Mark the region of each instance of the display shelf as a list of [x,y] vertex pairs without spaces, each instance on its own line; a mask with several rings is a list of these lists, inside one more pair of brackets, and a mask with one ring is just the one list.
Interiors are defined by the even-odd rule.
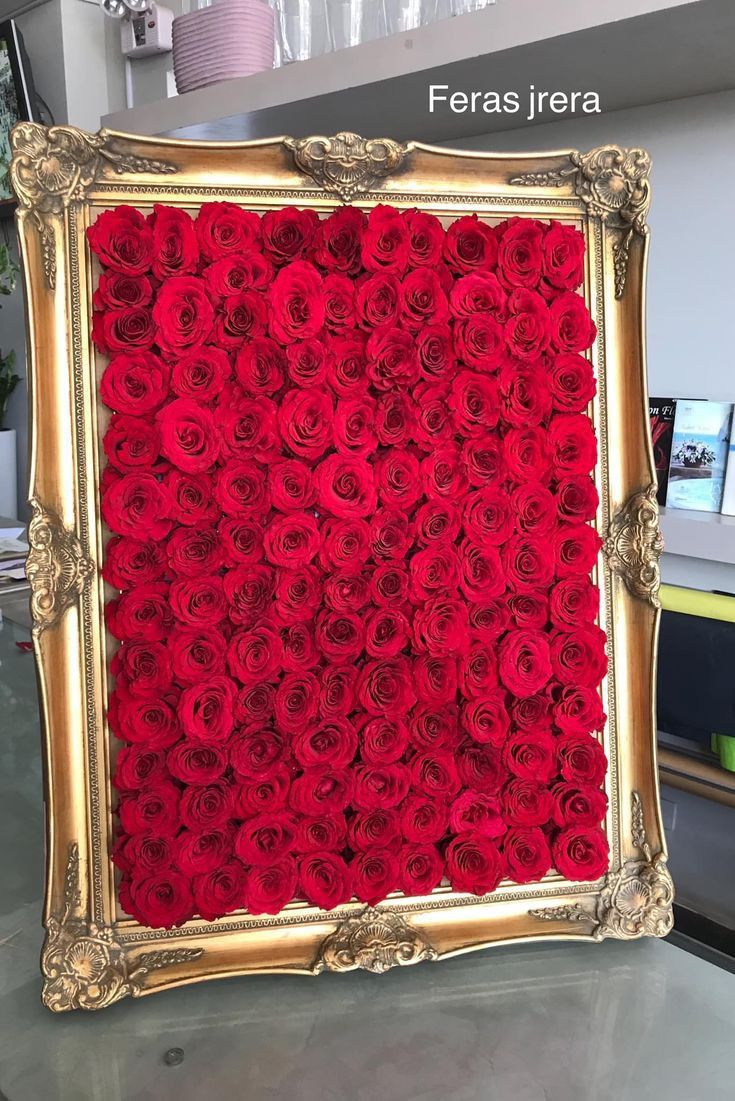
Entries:
[[[599,0],[584,5],[575,0],[499,0],[495,5],[471,14],[441,20],[420,29],[316,58],[104,116],[102,126],[132,133],[218,140],[238,140],[284,134],[333,133],[346,128],[366,135],[436,142],[522,126],[559,117],[548,110],[531,121],[526,117],[529,86],[549,92],[597,91],[603,112],[723,90],[735,86],[731,47],[735,36],[735,4],[730,0]],[[479,110],[453,114],[446,106],[429,114],[429,84],[448,84],[450,91],[518,91],[521,103],[518,113],[500,114]],[[565,117],[583,114],[581,101]]]
[[712,513],[677,509],[662,508],[660,517],[665,553],[723,563],[735,566],[735,517]]

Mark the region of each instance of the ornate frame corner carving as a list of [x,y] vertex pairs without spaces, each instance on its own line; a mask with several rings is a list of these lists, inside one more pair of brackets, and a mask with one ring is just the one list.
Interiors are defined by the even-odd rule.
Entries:
[[74,127],[61,125],[48,127],[32,122],[21,122],[14,127],[10,136],[13,155],[10,170],[11,184],[21,207],[32,215],[40,236],[44,271],[49,289],[55,288],[57,242],[54,221],[71,202],[83,200],[87,191],[95,181],[104,165],[109,165],[116,174],[137,173],[160,175],[176,173],[179,167],[168,161],[143,157],[121,147],[112,135],[105,130],[92,134]]
[[79,596],[95,569],[94,562],[85,551],[77,535],[66,527],[54,511],[45,507],[35,496],[29,499],[33,514],[28,530],[29,551],[26,564],[26,573],[31,589],[31,608],[33,624],[33,635],[37,637],[60,618],[63,613]]
[[660,608],[659,590],[660,586],[660,559],[663,552],[663,540],[659,524],[659,508],[656,497],[657,485],[651,484],[645,488],[633,494],[612,518],[603,549],[610,569],[622,579],[633,596],[648,602],[655,608]]
[[152,971],[196,960],[204,953],[202,948],[178,948],[144,952],[131,963],[123,946],[117,941],[113,927],[87,921],[82,906],[82,890],[79,847],[73,842],[69,847],[61,908],[48,917],[47,934],[42,953],[41,965],[44,981],[42,999],[45,1006],[55,1013],[73,1009],[95,1010],[104,1008],[127,996],[138,997],[144,992],[144,978]]
[[631,839],[640,856],[623,861],[620,868],[607,874],[602,890],[591,908],[581,903],[532,909],[528,912],[531,917],[544,921],[562,921],[589,924],[595,941],[610,938],[628,940],[647,936],[666,937],[673,925],[673,883],[667,865],[665,851],[653,853],[647,839],[642,801],[638,791],[633,791],[631,798]]
[[406,966],[427,960],[436,961],[438,954],[425,938],[396,911],[369,906],[357,914],[348,916],[332,934],[328,935],[320,947],[313,969],[315,975],[324,971],[342,972],[359,969],[379,974],[398,966]]
[[574,151],[570,153],[568,166],[549,171],[524,173],[512,177],[509,182],[514,185],[544,187],[561,187],[570,183],[576,195],[585,203],[590,215],[598,217],[611,229],[617,232],[613,252],[615,280],[615,298],[622,298],[626,285],[631,244],[634,234],[645,236],[649,233],[646,221],[651,199],[650,175],[651,167],[651,156],[641,148],[624,149],[616,145],[597,147],[585,153]]
[[331,193],[339,196],[347,204],[357,195],[367,192],[377,183],[400,168],[413,147],[412,143],[400,143],[388,138],[365,139],[355,133],[343,131],[333,136],[312,136],[301,139],[285,138],[284,144],[293,154],[295,165],[299,170],[312,178],[318,186]]

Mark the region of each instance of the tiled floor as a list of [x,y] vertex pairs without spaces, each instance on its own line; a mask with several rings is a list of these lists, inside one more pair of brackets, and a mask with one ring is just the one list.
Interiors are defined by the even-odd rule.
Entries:
[[[508,948],[400,970],[378,977],[360,973],[315,979],[263,976],[206,984],[121,1003],[100,1013],[53,1016],[40,1005],[38,967],[43,851],[40,749],[33,658],[14,644],[29,639],[28,631],[7,621],[0,630],[0,1100],[15,1101],[403,1101],[649,1101],[726,1101],[735,1095],[735,976],[660,941]],[[183,1050],[183,1060],[169,1066],[165,1057],[171,1049]]]

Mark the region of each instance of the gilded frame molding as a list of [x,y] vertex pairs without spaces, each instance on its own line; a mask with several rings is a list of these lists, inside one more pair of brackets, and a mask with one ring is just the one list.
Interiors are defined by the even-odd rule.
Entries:
[[[44,1003],[53,1010],[104,1008],[124,997],[226,975],[275,971],[311,974],[360,968],[375,972],[514,940],[664,936],[672,925],[672,896],[657,788],[654,706],[660,539],[647,406],[643,325],[650,159],[644,150],[605,146],[586,153],[480,154],[342,133],[332,137],[279,138],[241,143],[193,143],[21,123],[13,131],[12,177],[19,204],[16,216],[24,263],[30,342],[32,437],[28,571],[45,738],[48,853],[42,965]],[[99,571],[103,538],[97,491],[100,469],[95,357],[86,324],[92,295],[92,266],[83,231],[101,209],[123,202],[148,207],[156,200],[191,207],[211,198],[229,199],[259,211],[293,202],[323,212],[340,202],[422,207],[447,216],[471,209],[490,219],[519,214],[570,221],[584,232],[589,246],[585,292],[599,330],[593,357],[600,383],[592,413],[601,443],[597,478],[602,500],[596,525],[605,540],[596,571],[603,595],[601,622],[609,638],[610,670],[603,688],[609,720],[603,737],[610,761],[608,782],[611,861],[607,876],[595,883],[572,883],[555,874],[524,888],[506,883],[485,900],[440,889],[425,898],[392,897],[375,909],[353,903],[329,913],[295,903],[276,918],[234,914],[211,925],[195,920],[175,931],[145,929],[116,910],[113,870],[108,854],[112,825],[109,748],[105,719],[107,648]]]

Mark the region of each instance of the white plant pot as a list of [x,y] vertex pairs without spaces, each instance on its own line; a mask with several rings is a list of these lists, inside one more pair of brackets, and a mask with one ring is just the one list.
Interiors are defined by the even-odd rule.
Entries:
[[17,504],[17,469],[16,446],[16,429],[0,429],[0,516],[16,519],[18,515]]

